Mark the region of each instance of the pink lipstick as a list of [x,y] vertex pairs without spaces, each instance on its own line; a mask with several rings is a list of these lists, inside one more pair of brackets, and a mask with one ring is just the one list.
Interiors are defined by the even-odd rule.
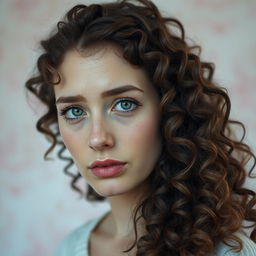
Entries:
[[103,161],[96,161],[92,163],[89,167],[91,169],[92,173],[98,177],[102,177],[104,178],[109,177],[113,177],[117,176],[125,169],[126,163],[127,162],[123,162],[111,159],[107,159]]

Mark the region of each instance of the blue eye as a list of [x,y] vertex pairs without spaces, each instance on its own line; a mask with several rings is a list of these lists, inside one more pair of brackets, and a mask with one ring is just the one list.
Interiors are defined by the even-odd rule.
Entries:
[[[84,115],[84,111],[81,107],[77,106],[69,106],[60,111],[60,115],[68,122],[73,122],[79,119]],[[117,102],[114,106],[116,106],[119,104],[123,110],[117,110],[118,112],[122,112],[126,113],[134,111],[139,106],[141,106],[141,104],[134,100],[127,98],[123,98]],[[72,117],[67,117],[67,115],[66,115],[70,110],[70,115],[74,116]],[[132,107],[133,106],[135,107]]]
[[[62,110],[61,109],[60,115],[63,116],[66,121],[71,122],[76,120],[79,119],[82,114],[81,112],[83,112],[83,111],[80,107],[76,106],[71,106],[66,108]],[[71,114],[72,115],[76,117],[71,117],[71,118],[66,116],[66,114],[69,110]]]
[[[136,101],[132,100],[129,100],[125,98],[126,99],[122,99],[118,101],[115,105],[115,106],[119,104],[120,103],[121,103],[120,106],[125,110],[120,112],[131,112],[135,110],[140,104]],[[135,105],[135,107],[133,108],[130,107],[133,105]]]

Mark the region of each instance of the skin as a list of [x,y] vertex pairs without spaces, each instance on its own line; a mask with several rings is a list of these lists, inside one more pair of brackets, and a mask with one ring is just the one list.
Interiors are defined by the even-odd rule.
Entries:
[[[156,92],[143,69],[133,66],[121,57],[117,48],[109,45],[104,51],[100,50],[90,56],[81,55],[77,50],[71,50],[66,53],[64,60],[58,69],[61,79],[61,83],[54,86],[56,100],[62,96],[81,95],[87,98],[87,102],[65,103],[57,104],[59,129],[64,143],[69,151],[80,173],[98,194],[107,197],[111,207],[111,211],[92,232],[92,245],[100,238],[102,244],[112,242],[114,250],[126,249],[123,245],[125,241],[130,241],[134,238],[132,220],[132,210],[137,202],[147,193],[148,187],[147,179],[161,154],[162,143],[159,125],[160,118],[159,97]],[[120,176],[108,178],[100,178],[95,176],[88,167],[94,160],[109,158],[127,162],[127,166]],[[114,96],[102,97],[101,92],[125,85],[132,85],[144,91],[131,90]],[[78,117],[78,121],[68,122],[60,114],[61,110],[73,104],[79,109],[71,109],[66,112],[66,117],[73,118]],[[140,107],[128,102],[117,103],[118,99],[128,97],[140,102]],[[91,255],[96,255],[100,253],[93,245],[94,251]],[[139,228],[139,233],[143,232],[143,228]],[[126,109],[134,111],[126,113]]]

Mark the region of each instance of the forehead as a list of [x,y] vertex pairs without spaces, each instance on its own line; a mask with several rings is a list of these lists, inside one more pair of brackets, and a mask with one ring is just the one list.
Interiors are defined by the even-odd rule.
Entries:
[[103,48],[90,48],[82,51],[78,51],[74,49],[67,52],[64,57],[63,61],[58,69],[64,76],[71,73],[70,71],[77,74],[76,70],[85,72],[89,71],[90,73],[86,75],[93,75],[94,72],[91,72],[92,70],[96,72],[101,71],[106,73],[116,71],[116,75],[120,74],[120,72],[125,73],[129,72],[138,73],[142,72],[143,68],[130,64],[127,60],[123,58],[121,50],[115,47],[108,46]]
[[76,88],[79,92],[83,89],[99,86],[103,89],[117,85],[124,84],[139,84],[142,86],[152,86],[143,67],[139,67],[131,64],[122,57],[122,51],[115,47],[108,46],[103,48],[96,48],[80,51],[72,49],[66,53],[62,62],[58,69],[59,74],[61,78],[61,83],[55,87],[57,93],[60,89]]

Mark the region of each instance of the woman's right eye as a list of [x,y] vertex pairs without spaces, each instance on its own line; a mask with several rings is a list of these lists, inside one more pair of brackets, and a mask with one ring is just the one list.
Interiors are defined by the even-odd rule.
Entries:
[[[65,121],[69,122],[73,122],[77,120],[82,116],[84,111],[79,107],[77,106],[70,106],[66,108],[64,108],[64,109],[60,111],[60,115],[65,119]],[[67,117],[67,112],[71,112],[69,113],[75,117]]]

